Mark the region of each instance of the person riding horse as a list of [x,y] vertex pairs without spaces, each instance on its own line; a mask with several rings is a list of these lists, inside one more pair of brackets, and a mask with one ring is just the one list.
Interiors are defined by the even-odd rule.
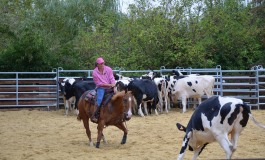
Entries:
[[92,118],[91,116],[91,121],[95,123],[97,123],[99,116],[100,107],[103,100],[104,95],[106,91],[111,92],[113,92],[113,87],[115,87],[115,79],[114,77],[112,68],[106,65],[104,60],[102,57],[98,57],[96,61],[96,68],[94,69],[92,74],[94,82],[95,82],[96,86],[97,97],[96,102],[96,111],[94,111]]

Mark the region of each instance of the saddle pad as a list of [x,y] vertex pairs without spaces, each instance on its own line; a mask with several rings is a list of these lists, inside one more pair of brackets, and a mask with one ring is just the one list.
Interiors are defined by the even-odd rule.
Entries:
[[93,90],[91,90],[87,91],[87,92],[85,96],[85,100],[88,101],[93,104],[95,103],[96,91],[94,88]]

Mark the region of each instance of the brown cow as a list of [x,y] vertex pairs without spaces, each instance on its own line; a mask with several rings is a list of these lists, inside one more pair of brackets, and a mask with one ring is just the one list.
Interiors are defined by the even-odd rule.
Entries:
[[[121,143],[121,144],[125,144],[126,143],[128,130],[126,128],[124,124],[124,122],[130,120],[130,119],[132,115],[132,109],[131,102],[133,95],[129,92],[125,93],[125,91],[121,91],[123,92],[117,92],[105,106],[101,107],[100,112],[100,116],[97,124],[98,134],[97,139],[96,148],[99,148],[101,139],[106,140],[104,139],[103,130],[105,126],[107,126],[112,125],[117,127],[123,131],[124,133]],[[79,115],[80,121],[82,118],[84,126],[86,130],[86,133],[89,139],[90,146],[94,146],[91,137],[91,132],[89,128],[89,120],[92,115],[94,110],[96,109],[95,107],[95,103],[94,99],[92,100],[86,100],[86,95],[91,91],[86,91],[82,96],[79,101],[78,103]]]

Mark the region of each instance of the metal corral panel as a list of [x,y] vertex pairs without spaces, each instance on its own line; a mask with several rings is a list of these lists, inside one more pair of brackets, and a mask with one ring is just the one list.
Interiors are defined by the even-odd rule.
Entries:
[[[93,70],[64,70],[60,67],[50,72],[0,72],[0,108],[19,107],[29,107],[50,106],[54,106],[58,107],[63,104],[62,96],[59,90],[58,82],[62,81],[65,77],[78,78],[84,77],[87,78],[91,78]],[[228,96],[240,98],[250,105],[254,108],[261,109],[259,108],[265,109],[265,69],[255,70],[222,70],[220,65],[215,68],[207,68],[197,69],[177,67],[172,69],[166,69],[163,65],[160,69],[151,71],[158,72],[163,75],[168,75],[172,73],[172,70],[179,70],[185,75],[195,74],[206,75],[211,75],[215,77],[214,95]],[[127,70],[116,68],[113,72],[128,76],[142,75],[150,72],[151,70]],[[196,103],[189,100],[189,104]],[[206,95],[201,98],[205,99]]]
[[48,107],[52,106],[57,107],[57,96],[58,92],[56,79],[57,73],[55,72],[0,72],[0,108],[8,108],[31,107]]

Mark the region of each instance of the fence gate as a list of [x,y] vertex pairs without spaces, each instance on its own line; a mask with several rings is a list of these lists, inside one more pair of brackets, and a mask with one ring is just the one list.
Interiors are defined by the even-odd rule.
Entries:
[[0,72],[0,108],[7,108],[30,107],[37,107],[44,106],[48,107],[53,106],[57,106],[57,96],[58,92],[56,79],[57,73],[55,72]]

